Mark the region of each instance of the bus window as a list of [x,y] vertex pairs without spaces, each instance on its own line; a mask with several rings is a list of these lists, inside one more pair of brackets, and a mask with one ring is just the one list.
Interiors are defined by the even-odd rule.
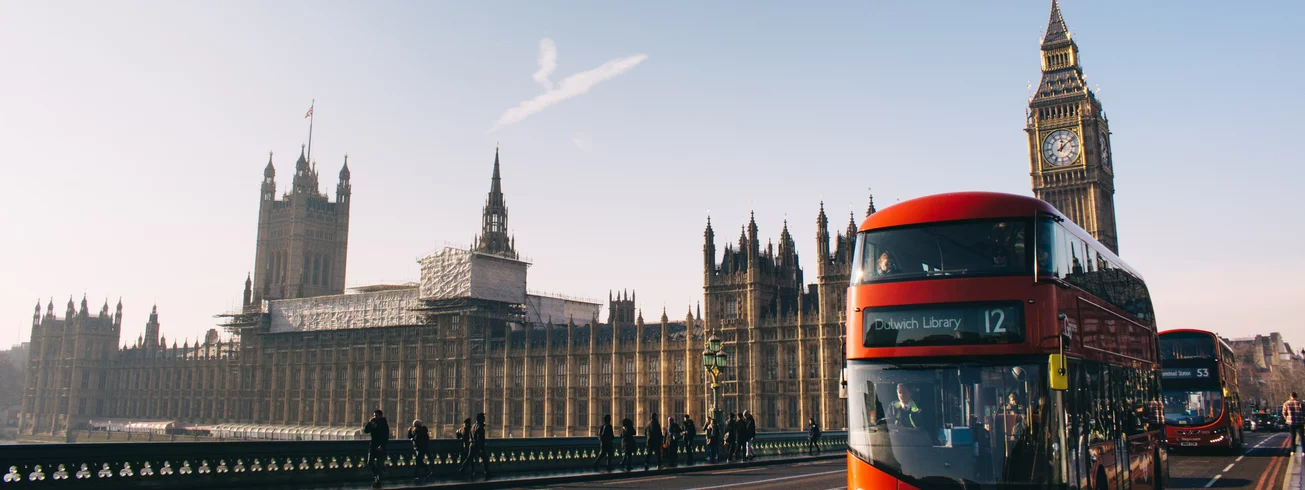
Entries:
[[933,224],[926,226],[893,228],[862,233],[858,238],[853,269],[853,285],[866,283],[983,275],[1022,275],[1030,272],[1030,258],[1026,252],[1028,237],[1026,220],[1005,219]]
[[935,365],[894,365],[849,360],[848,381],[859,395],[849,398],[849,448],[854,454],[873,464],[919,480],[942,478],[980,483],[1022,482],[1049,483],[1055,481],[1059,455],[1055,441],[1057,406],[1052,406],[1045,380],[1045,363],[1010,365],[965,364],[942,367]]

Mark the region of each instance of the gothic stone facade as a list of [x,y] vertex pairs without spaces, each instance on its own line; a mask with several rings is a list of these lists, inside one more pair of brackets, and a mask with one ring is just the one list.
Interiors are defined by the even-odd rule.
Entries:
[[1049,24],[1042,41],[1042,77],[1029,103],[1026,131],[1028,138],[1032,182],[1034,196],[1051,204],[1112,251],[1118,254],[1118,238],[1115,219],[1113,167],[1108,120],[1097,97],[1089,88],[1080,65],[1078,48],[1063,20],[1058,4],[1053,0]]
[[[347,165],[343,170],[335,204],[317,192],[315,170],[299,159],[293,191],[282,201],[274,200],[274,168],[265,170],[254,278],[246,280],[243,310],[220,316],[233,338],[224,342],[213,332],[202,342],[169,345],[160,334],[157,309],[134,346],[120,348],[121,313],[93,315],[70,304],[64,319],[36,311],[20,432],[55,437],[95,419],[175,420],[188,424],[238,423],[301,426],[359,426],[379,407],[401,426],[418,417],[443,437],[451,434],[463,419],[484,411],[496,437],[592,435],[603,414],[645,422],[653,415],[691,414],[701,422],[711,397],[700,361],[706,338],[714,332],[724,336],[733,360],[721,397],[727,410],[755,410],[761,430],[799,430],[809,416],[829,427],[842,427],[844,418],[837,385],[842,364],[841,299],[846,283],[853,225],[836,239],[837,252],[830,255],[828,231],[821,229],[820,283],[804,288],[795,248],[785,229],[779,253],[757,247],[756,229],[715,268],[709,229],[706,310],[672,323],[664,310],[659,322],[645,324],[631,293],[609,297],[608,319],[531,317],[532,295],[524,301],[502,301],[469,295],[422,300],[418,284],[367,288],[351,295],[342,293],[349,193]],[[469,253],[517,262],[514,240],[509,234],[497,152],[492,183],[476,245]],[[359,305],[363,308],[329,310],[333,305]]]
[[[818,275],[816,284],[805,284],[795,244],[785,223],[780,233],[778,249],[771,243],[762,249],[754,216],[742,231],[737,244],[725,244],[722,262],[716,263],[715,235],[709,219],[704,235],[705,329],[720,336],[730,357],[722,386],[722,409],[727,412],[749,409],[757,414],[760,426],[771,428],[796,428],[808,418],[816,418],[826,427],[846,427],[845,405],[839,395],[845,356],[845,306],[856,227],[855,217],[850,217],[846,232],[838,232],[831,245],[828,222],[822,203],[817,218]],[[872,199],[866,216],[875,211]]]

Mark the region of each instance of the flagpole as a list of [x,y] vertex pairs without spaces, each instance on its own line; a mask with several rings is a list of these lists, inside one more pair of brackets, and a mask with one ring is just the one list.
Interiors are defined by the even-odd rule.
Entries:
[[310,125],[310,130],[308,138],[307,151],[307,161],[311,164],[312,161],[311,156],[311,140],[314,115],[313,110],[315,107],[315,99],[313,99],[311,104],[309,113]]

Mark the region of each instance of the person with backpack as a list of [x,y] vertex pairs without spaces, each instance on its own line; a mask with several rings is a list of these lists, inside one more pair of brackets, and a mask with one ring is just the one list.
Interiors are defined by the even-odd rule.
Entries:
[[707,459],[709,463],[717,463],[720,458],[722,439],[722,434],[719,426],[714,419],[708,417],[703,429],[705,435]]
[[429,429],[419,420],[414,420],[412,425],[408,431],[407,435],[412,444],[415,458],[415,471],[416,479],[418,480],[432,476],[433,472],[429,467],[426,460],[429,450]]

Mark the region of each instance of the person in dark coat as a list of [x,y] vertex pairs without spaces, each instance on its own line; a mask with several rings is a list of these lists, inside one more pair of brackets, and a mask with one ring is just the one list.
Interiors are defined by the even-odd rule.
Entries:
[[365,425],[363,432],[370,435],[369,447],[367,464],[373,475],[373,487],[379,487],[385,458],[385,447],[390,435],[389,425],[381,410],[375,410],[373,416]]
[[744,429],[741,431],[743,435],[742,441],[745,448],[744,460],[751,460],[755,458],[755,454],[753,448],[753,441],[756,435],[756,423],[751,412],[744,410]]
[[600,444],[600,452],[593,465],[596,470],[605,457],[608,471],[612,469],[613,448],[614,436],[610,415],[604,415],[603,419],[603,423],[600,427],[598,436]]
[[665,452],[664,457],[669,465],[678,465],[678,452],[680,443],[683,436],[681,427],[675,421],[674,417],[668,417],[668,423],[665,429],[663,441],[663,447]]
[[708,463],[714,463],[718,462],[720,456],[721,442],[721,432],[720,427],[713,418],[708,417],[703,428]]
[[696,445],[697,429],[689,415],[685,413],[683,424],[684,442],[683,447],[688,463],[692,464],[694,459],[694,452]]
[[412,444],[416,461],[415,466],[415,474],[418,479],[430,477],[432,473],[428,465],[426,460],[429,450],[429,444],[430,440],[428,428],[422,424],[421,420],[415,420],[408,431],[407,435]]
[[661,449],[663,442],[662,429],[657,419],[657,414],[653,413],[651,417],[651,422],[645,427],[646,441],[645,470],[649,469],[649,460],[655,458],[658,467],[662,466],[662,453]]
[[480,459],[487,480],[491,476],[488,467],[488,462],[489,456],[486,449],[486,433],[485,415],[483,412],[476,415],[476,423],[472,428],[470,432],[470,439],[468,453],[463,463],[459,469],[459,474],[471,469],[471,475],[474,476],[476,459]]
[[632,460],[633,454],[637,451],[636,442],[636,430],[632,421],[628,418],[622,419],[622,427],[621,438],[623,454],[620,464],[624,466],[626,471],[632,470]]
[[455,438],[461,443],[461,451],[458,455],[459,460],[458,464],[464,463],[470,451],[471,445],[472,423],[470,418],[465,418],[462,426],[455,434]]
[[725,452],[724,459],[728,461],[735,461],[739,447],[740,425],[736,418],[736,414],[731,412],[723,429],[725,445]]
[[807,430],[808,443],[807,445],[808,453],[813,455],[820,453],[819,444],[819,439],[821,434],[819,426],[815,421],[814,418],[810,418],[808,423]]

